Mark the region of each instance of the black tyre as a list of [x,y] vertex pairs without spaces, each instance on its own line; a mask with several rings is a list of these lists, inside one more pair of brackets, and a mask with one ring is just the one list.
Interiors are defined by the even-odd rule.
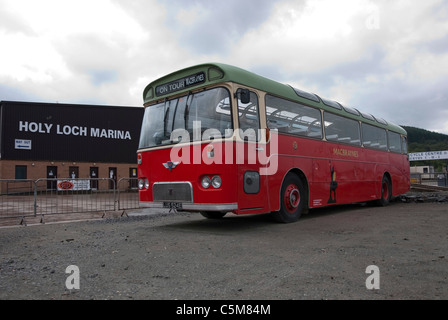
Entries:
[[305,207],[306,203],[306,195],[305,188],[300,178],[296,174],[290,173],[286,176],[281,188],[280,199],[280,209],[278,212],[274,212],[273,214],[276,220],[283,223],[289,223],[296,222],[300,217]]
[[392,184],[388,176],[384,175],[381,184],[381,197],[378,201],[377,199],[377,204],[380,206],[388,206],[392,198]]
[[200,212],[200,214],[204,217],[208,219],[220,219],[224,217],[227,213],[225,212],[218,212],[209,211],[205,212]]

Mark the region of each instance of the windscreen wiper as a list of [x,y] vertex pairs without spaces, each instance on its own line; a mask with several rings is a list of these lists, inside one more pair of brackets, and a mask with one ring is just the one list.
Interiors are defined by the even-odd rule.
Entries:
[[177,111],[180,100],[180,99],[181,98],[177,99],[176,105],[174,111],[172,124],[171,128],[171,132],[175,131],[174,130],[176,117],[177,115]]
[[193,102],[194,96],[191,91],[189,91],[187,96],[185,109],[184,116],[184,120],[185,130],[187,130],[187,126],[189,114],[189,107],[188,100],[190,96],[191,95],[192,95],[192,99],[191,103]]
[[165,111],[163,112],[165,112],[164,119],[163,136],[166,137],[167,131],[167,122],[169,110],[170,109],[169,104],[167,109],[167,104],[168,100],[169,99],[165,98],[165,102],[163,103],[165,103],[164,107]]

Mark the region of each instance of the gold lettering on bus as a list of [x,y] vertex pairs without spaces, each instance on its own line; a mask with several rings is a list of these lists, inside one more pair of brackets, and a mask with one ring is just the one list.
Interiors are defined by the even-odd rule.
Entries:
[[359,155],[358,151],[350,150],[342,148],[334,148],[333,150],[333,154],[336,155],[348,157],[358,158],[359,156]]

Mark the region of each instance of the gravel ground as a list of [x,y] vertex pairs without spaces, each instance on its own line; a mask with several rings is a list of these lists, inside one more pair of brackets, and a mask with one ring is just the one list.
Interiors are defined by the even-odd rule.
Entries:
[[[350,205],[314,210],[295,224],[281,224],[274,222],[269,215],[247,216],[228,215],[223,220],[208,220],[195,213],[179,213],[175,214],[142,212],[127,217],[67,223],[43,224],[0,229],[0,299],[79,300],[89,299],[137,300],[197,300],[201,299],[222,300],[232,299],[241,300],[265,299],[280,300],[360,299],[375,300],[406,299],[448,299],[448,203],[442,200],[446,193],[428,194],[408,194],[384,208],[365,205]],[[72,265],[79,267],[80,289],[67,289],[65,282],[75,274],[66,273],[66,268]],[[370,275],[365,269],[372,265],[378,266],[379,289],[367,290],[366,281]]]

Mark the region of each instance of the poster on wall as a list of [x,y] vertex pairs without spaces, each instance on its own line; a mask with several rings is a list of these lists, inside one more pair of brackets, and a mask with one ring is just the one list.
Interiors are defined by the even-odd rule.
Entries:
[[90,190],[90,180],[87,180],[83,179],[81,180],[58,180],[57,183],[57,187],[58,191],[81,191]]

